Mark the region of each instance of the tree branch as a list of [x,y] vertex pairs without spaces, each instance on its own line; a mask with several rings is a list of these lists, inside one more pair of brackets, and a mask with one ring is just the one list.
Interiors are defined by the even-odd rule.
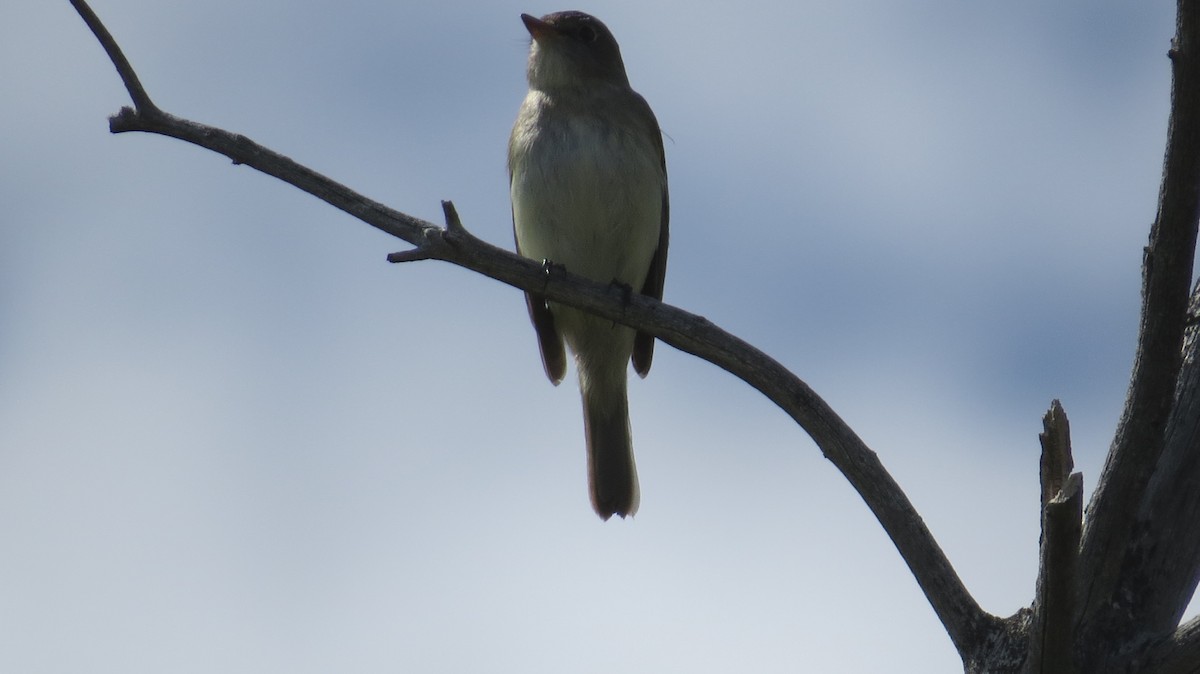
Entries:
[[153,106],[115,43],[83,0],[71,0],[109,54],[131,93],[136,109],[125,108],[109,121],[112,132],[142,131],[169,136],[209,149],[288,183],[381,230],[413,244],[417,249],[389,256],[394,261],[435,259],[453,263],[526,291],[534,291],[548,299],[570,305],[650,333],[670,345],[711,362],[750,384],[787,412],[810,435],[826,457],[844,474],[877,518],[905,560],[965,661],[997,629],[1000,621],[984,612],[970,595],[914,507],[871,450],[816,393],[774,359],[701,317],[636,293],[631,296],[619,287],[595,283],[556,267],[548,267],[486,243],[465,230],[448,204],[446,229],[382,205],[242,136],[170,115]]
[[1169,640],[1163,643],[1157,650],[1152,662],[1160,663],[1154,671],[1158,674],[1200,674],[1200,616],[1179,627]]
[[1090,503],[1082,541],[1080,597],[1083,624],[1078,638],[1089,644],[1121,631],[1115,592],[1122,570],[1139,507],[1162,451],[1164,432],[1171,407],[1181,360],[1181,344],[1197,234],[1197,216],[1200,205],[1200,99],[1200,4],[1187,0],[1177,1],[1177,32],[1171,52],[1174,75],[1169,132],[1157,215],[1143,261],[1143,301],[1137,353],[1126,404],[1114,441]]
[[1200,467],[1200,369],[1200,318],[1200,285],[1196,286],[1189,308],[1189,325],[1186,331],[1184,364],[1179,381],[1177,400],[1166,430],[1164,451],[1147,489],[1146,497],[1138,513],[1131,543],[1114,595],[1114,603],[1125,619],[1139,627],[1150,641],[1169,636],[1176,628],[1193,595],[1200,576]]
[[157,106],[153,103],[125,55],[110,33],[90,7],[82,0],[69,0],[101,44],[116,68],[135,106],[140,110],[146,113],[158,110]]
[[1076,578],[1082,511],[1082,475],[1071,471],[1073,466],[1068,419],[1059,401],[1055,400],[1043,420],[1044,431],[1041,435],[1042,533],[1038,576],[1030,639],[1030,657],[1025,670],[1031,674],[1070,674],[1075,671],[1072,648],[1076,608]]
[[1074,467],[1070,438],[1070,428],[1068,419],[1060,401],[1056,399],[1052,401],[1051,407],[1043,419],[1043,433],[1038,435],[1042,450],[1040,462],[1041,506],[1043,510],[1061,493]]

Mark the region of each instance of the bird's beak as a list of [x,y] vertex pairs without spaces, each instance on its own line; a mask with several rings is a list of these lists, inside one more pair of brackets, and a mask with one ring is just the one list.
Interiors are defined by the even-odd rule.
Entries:
[[555,28],[550,24],[528,14],[522,14],[521,18],[528,31],[534,40],[538,40],[553,33]]

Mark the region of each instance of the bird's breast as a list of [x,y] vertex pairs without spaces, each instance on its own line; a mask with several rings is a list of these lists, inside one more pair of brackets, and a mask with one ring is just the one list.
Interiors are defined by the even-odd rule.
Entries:
[[616,279],[640,289],[658,242],[661,225],[664,175],[656,139],[640,127],[619,124],[604,113],[603,107],[567,113],[562,107],[532,91],[514,128],[510,146],[511,195],[518,250],[527,257],[550,260],[566,266],[568,270],[604,283]]

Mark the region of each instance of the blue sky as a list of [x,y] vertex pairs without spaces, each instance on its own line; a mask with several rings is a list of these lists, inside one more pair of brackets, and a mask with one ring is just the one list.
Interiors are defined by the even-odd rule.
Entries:
[[[557,389],[546,382],[518,291],[441,263],[385,264],[399,243],[291,188],[180,141],[140,134],[109,135],[106,118],[129,101],[111,65],[66,1],[19,0],[0,27],[0,205],[0,317],[0,670],[52,672],[694,671],[961,672],[954,649],[892,545],[851,488],[781,411],[719,369],[661,345],[650,378],[631,384],[632,425],[644,498],[636,520],[601,523],[588,508],[579,399],[571,378]],[[760,346],[807,381],[866,439],[907,492],[978,601],[1005,616],[1030,602],[1037,567],[1037,432],[1050,399],[1061,398],[1071,419],[1077,464],[1090,496],[1123,400],[1136,330],[1141,250],[1155,210],[1169,94],[1172,3],[746,2],[601,3],[578,7],[602,17],[620,41],[632,83],[650,101],[667,135],[673,228],[665,298]],[[438,221],[440,199],[452,199],[471,230],[496,244],[511,245],[504,157],[508,131],[523,93],[526,35],[517,16],[569,8],[498,1],[442,3],[95,0],[95,5],[163,109],[246,135],[400,210]]]

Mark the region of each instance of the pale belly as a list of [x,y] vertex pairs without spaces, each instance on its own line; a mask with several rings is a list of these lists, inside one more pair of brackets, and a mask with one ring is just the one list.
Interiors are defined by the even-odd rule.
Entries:
[[518,149],[524,155],[512,177],[511,192],[515,233],[519,251],[528,258],[549,260],[599,282],[618,281],[640,291],[658,243],[661,225],[663,189],[662,167],[655,146],[617,134],[606,133],[585,119],[562,125],[553,148],[540,139],[522,144]]

